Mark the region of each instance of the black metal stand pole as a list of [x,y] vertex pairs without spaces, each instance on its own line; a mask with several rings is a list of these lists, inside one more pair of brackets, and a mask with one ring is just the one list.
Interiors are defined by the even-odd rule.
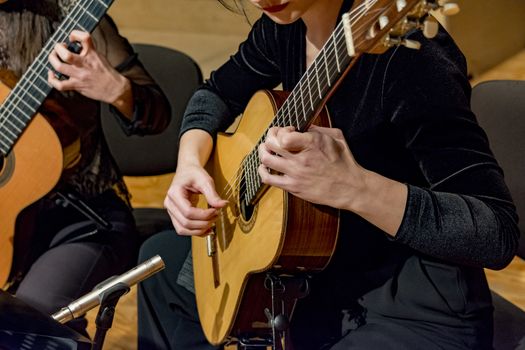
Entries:
[[109,288],[101,294],[100,301],[100,305],[95,322],[96,328],[92,350],[101,350],[106,336],[107,330],[111,328],[113,321],[116,306],[121,296],[129,292],[130,287],[123,283],[117,283],[117,284]]

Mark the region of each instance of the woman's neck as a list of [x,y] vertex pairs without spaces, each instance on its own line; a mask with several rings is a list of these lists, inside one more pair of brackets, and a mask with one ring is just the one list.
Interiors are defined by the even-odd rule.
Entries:
[[332,33],[337,22],[339,12],[342,6],[343,0],[317,0],[307,12],[301,17],[306,26],[307,66],[309,66]]

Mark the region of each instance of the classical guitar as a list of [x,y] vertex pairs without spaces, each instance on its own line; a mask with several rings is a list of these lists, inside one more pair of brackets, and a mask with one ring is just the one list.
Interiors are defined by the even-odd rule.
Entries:
[[[362,0],[355,2],[352,10],[345,15],[311,65],[291,92],[263,91],[256,93],[248,103],[237,129],[233,135],[220,134],[217,138],[216,146],[207,167],[220,194],[231,202],[220,213],[212,233],[205,237],[192,237],[192,248],[196,296],[200,321],[207,339],[214,344],[237,340],[244,334],[258,334],[261,329],[275,334],[277,312],[272,311],[283,306],[272,304],[275,295],[271,293],[272,276],[286,276],[321,271],[329,262],[337,242],[339,218],[337,209],[305,202],[280,189],[262,184],[257,172],[259,162],[257,150],[270,127],[293,125],[297,130],[304,131],[312,124],[330,126],[330,121],[324,106],[341,79],[363,53],[382,53],[392,46],[403,45],[417,49],[419,44],[406,38],[407,32],[422,28],[427,37],[437,34],[438,22],[427,13],[431,10],[445,7],[449,13],[454,11],[453,4],[442,4],[437,1],[405,0]],[[199,205],[206,206],[202,199]]]
[[56,43],[67,42],[70,32],[75,29],[92,32],[114,0],[78,0],[74,6],[44,46],[36,58],[11,91],[5,83],[0,83],[0,98],[3,102],[0,109],[0,287],[7,283],[11,273],[14,250],[15,226],[17,217],[22,210],[51,191],[60,178],[64,165],[64,153],[57,134],[42,114],[36,113],[52,89],[47,82],[47,73],[51,68],[47,58]]

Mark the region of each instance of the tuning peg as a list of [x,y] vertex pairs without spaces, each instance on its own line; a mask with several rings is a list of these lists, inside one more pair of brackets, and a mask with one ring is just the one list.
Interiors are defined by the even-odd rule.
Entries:
[[427,16],[423,23],[423,33],[425,37],[430,39],[434,38],[437,34],[439,30],[439,26],[438,22],[435,18],[431,16]]
[[389,18],[387,16],[383,15],[381,17],[380,15],[378,22],[379,22],[379,26],[381,30],[385,28],[389,23]]
[[421,44],[419,41],[407,39],[403,39],[400,44],[410,49],[418,50],[421,48]]
[[406,0],[397,0],[396,3],[397,11],[400,12],[407,6],[407,4]]
[[443,4],[441,9],[442,13],[446,16],[453,16],[459,13],[460,11],[460,7],[455,3],[447,3]]

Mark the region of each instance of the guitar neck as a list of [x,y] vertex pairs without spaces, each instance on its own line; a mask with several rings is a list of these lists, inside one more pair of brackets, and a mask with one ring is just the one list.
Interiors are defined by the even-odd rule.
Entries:
[[69,35],[72,30],[76,29],[88,32],[92,32],[100,20],[107,11],[113,0],[79,0],[74,6],[44,46],[36,58],[23,75],[0,107],[0,154],[6,155],[12,148],[52,89],[47,80],[47,73],[52,68],[48,60],[49,55],[57,43],[68,42]]
[[257,150],[259,145],[264,142],[269,128],[274,127],[294,126],[299,131],[305,131],[323,107],[327,98],[333,90],[351,62],[354,57],[350,56],[344,31],[344,25],[342,20],[337,26],[318,54],[277,112],[269,127],[258,141],[253,149],[247,156],[242,165],[245,176],[246,186],[246,192],[243,197],[246,204],[251,204],[260,192],[263,186],[257,171],[260,164]]

